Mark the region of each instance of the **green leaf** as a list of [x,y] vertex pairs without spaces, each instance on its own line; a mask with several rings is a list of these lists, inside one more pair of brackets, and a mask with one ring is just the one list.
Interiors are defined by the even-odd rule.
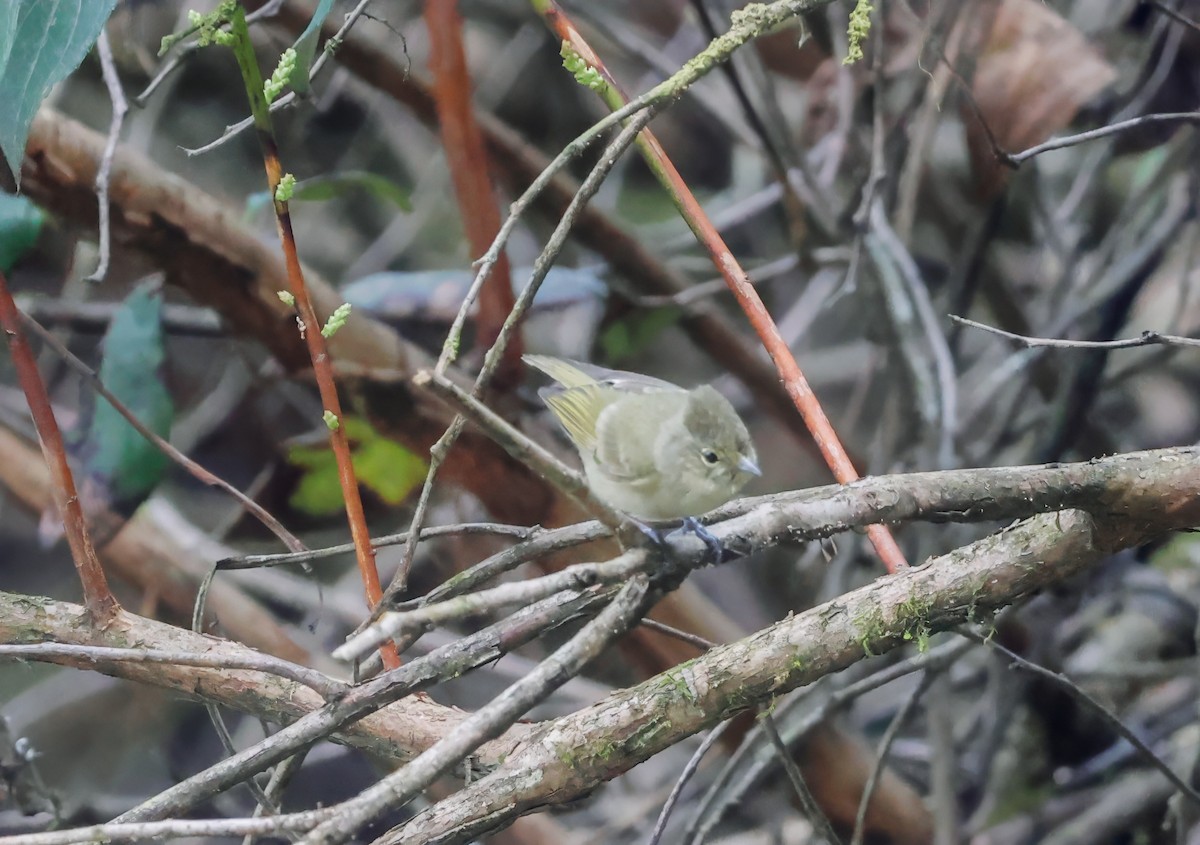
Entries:
[[0,136],[0,148],[19,181],[19,172],[30,125],[39,106],[53,85],[65,78],[79,65],[98,37],[115,6],[116,0],[1,0],[6,10],[0,17],[0,23],[7,23],[8,59],[0,70]]
[[290,79],[291,88],[300,94],[306,94],[309,90],[309,78],[322,26],[332,7],[334,0],[321,0],[314,12],[309,24],[294,44],[296,55],[296,63]]
[[[174,416],[174,406],[163,380],[165,360],[164,337],[161,320],[161,297],[153,285],[141,285],[132,292],[115,314],[103,341],[103,356],[99,372],[101,381],[148,429],[165,438],[169,435]],[[163,477],[170,463],[169,459],[139,433],[104,398],[98,397],[95,403],[81,451],[87,473],[107,489],[112,501],[130,511],[148,495]]]
[[[338,173],[315,177],[296,183],[289,201],[324,201],[361,191],[365,191],[379,199],[392,203],[403,211],[411,211],[411,205],[407,189],[384,177],[365,171],[345,171]],[[257,213],[270,204],[269,192],[256,192],[248,197],[246,203],[247,217]]]
[[353,464],[359,481],[376,493],[386,504],[397,505],[402,504],[414,490],[423,484],[427,471],[427,463],[421,458],[396,442],[378,436],[354,451]]
[[293,199],[308,201],[322,201],[339,197],[361,190],[365,191],[379,199],[390,202],[406,212],[411,210],[408,190],[386,178],[366,171],[345,171],[324,176],[315,177],[298,183],[293,194]]
[[[295,447],[288,456],[290,462],[306,467],[289,500],[290,505],[300,511],[315,516],[331,516],[343,509],[343,502],[335,460],[331,450],[312,450],[312,454],[297,455],[297,451],[311,447]],[[316,460],[317,454],[321,456],[320,460]]]
[[364,190],[379,199],[390,202],[405,211],[411,211],[411,205],[408,190],[384,177],[366,171],[348,171],[331,176],[311,179],[300,187],[299,192],[303,200],[323,200],[341,196],[356,190]]
[[36,243],[45,219],[44,212],[23,196],[4,194],[0,194],[0,271],[8,273],[12,268]]
[[[359,483],[376,494],[384,503],[400,505],[424,480],[427,470],[426,461],[398,444],[378,434],[365,419],[347,416],[342,422],[351,441],[352,461]],[[344,506],[334,454],[329,447],[297,446],[289,449],[288,462],[305,470],[289,500],[292,507],[315,516],[331,516],[343,510]]]
[[659,308],[647,311],[635,312],[608,326],[602,333],[599,339],[601,349],[606,360],[616,363],[626,358],[636,355],[648,347],[664,329],[676,323],[682,314],[676,308]]

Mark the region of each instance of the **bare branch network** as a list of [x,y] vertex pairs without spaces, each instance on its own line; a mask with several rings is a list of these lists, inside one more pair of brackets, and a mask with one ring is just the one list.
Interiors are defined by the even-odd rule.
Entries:
[[[246,647],[125,614],[101,632],[92,628],[82,607],[5,595],[0,603],[0,655],[60,663],[164,687],[286,726],[279,733],[171,790],[108,826],[30,837],[29,845],[70,841],[83,835],[129,840],[154,835],[147,822],[162,821],[161,835],[178,833],[169,818],[325,736],[402,762],[403,787],[389,788],[378,812],[428,786],[442,772],[466,763],[489,773],[387,836],[386,842],[461,842],[546,804],[569,801],[693,734],[886,649],[970,622],[986,622],[993,611],[1058,582],[1113,552],[1200,523],[1200,449],[1175,449],[1120,456],[1074,465],[900,475],[734,503],[741,512],[710,527],[728,548],[748,552],[777,542],[825,537],[875,522],[1024,520],[991,536],[782,621],[738,642],[718,646],[702,656],[583,710],[549,723],[515,725],[516,712],[500,732],[472,734],[468,718],[411,694],[482,665],[566,619],[611,605],[612,588],[599,586],[565,590],[362,686],[346,689],[303,668],[269,661]],[[701,541],[689,536],[672,542],[670,565],[646,550],[630,553],[644,561],[642,578],[670,585],[682,569],[712,564]],[[311,828],[319,817],[303,814],[276,819],[279,830]],[[430,768],[412,768],[451,744],[461,744],[457,753]],[[320,817],[346,832],[350,806]],[[649,605],[636,601],[626,626]],[[533,698],[549,694],[553,683],[536,687]]]
[[[825,719],[857,696],[908,673],[924,674],[889,726],[850,816],[856,842],[864,841],[875,796],[922,802],[889,780],[883,760],[917,704],[932,707],[944,668],[990,638],[994,614],[1115,554],[1200,525],[1200,447],[1128,452],[1085,462],[890,475],[736,501],[713,513],[708,529],[726,551],[720,558],[696,536],[672,535],[661,546],[629,542],[622,516],[594,497],[537,420],[515,420],[494,382],[519,349],[521,320],[571,238],[600,255],[635,288],[631,301],[680,304],[679,325],[695,347],[738,380],[756,408],[780,424],[790,447],[813,440],[796,410],[817,422],[815,439],[842,479],[857,475],[791,353],[815,317],[860,283],[883,328],[904,403],[919,425],[869,425],[877,466],[961,466],[1031,462],[1122,450],[1088,415],[1100,390],[1098,372],[1050,373],[1019,356],[966,373],[959,340],[944,324],[913,235],[926,148],[964,43],[955,3],[930,20],[928,34],[942,62],[904,110],[920,121],[909,146],[888,144],[884,93],[861,102],[870,119],[855,138],[856,90],[888,83],[884,21],[873,23],[869,83],[837,69],[837,117],[813,160],[763,123],[730,57],[804,14],[823,13],[829,0],[789,0],[748,6],[701,52],[641,97],[626,99],[576,26],[550,0],[534,0],[533,7],[603,84],[609,113],[548,159],[491,114],[479,113],[483,144],[516,189],[436,358],[362,309],[310,359],[279,291],[302,276],[310,332],[342,303],[338,290],[302,264],[285,203],[277,204],[288,262],[217,200],[117,142],[119,114],[107,139],[48,108],[34,122],[22,171],[24,192],[64,220],[100,233],[101,275],[131,258],[162,270],[168,284],[214,312],[182,314],[189,332],[257,340],[288,373],[321,369],[322,407],[360,409],[380,434],[431,460],[408,530],[387,540],[406,547],[391,586],[367,590],[374,605],[407,593],[419,543],[437,537],[479,535],[510,544],[434,588],[371,618],[336,655],[360,660],[382,644],[389,671],[351,682],[293,639],[262,604],[230,586],[233,570],[327,558],[333,550],[253,557],[222,550],[208,619],[251,609],[224,629],[264,650],[142,618],[114,607],[97,626],[98,609],[0,592],[0,656],[96,671],[248,714],[278,729],[102,825],[21,836],[23,845],[190,836],[281,835],[314,845],[346,842],[391,811],[412,813],[378,843],[464,843],[523,821],[536,810],[573,801],[688,738],[754,711],[816,830],[837,839],[789,750],[797,739],[832,729]],[[1066,267],[1043,318],[1000,285],[984,288],[1001,329],[962,317],[951,320],[1025,346],[1103,351],[1154,345],[1187,354],[1200,340],[1165,331],[1115,341],[1151,270],[1195,216],[1194,182],[1180,182],[1168,165],[1148,176],[1113,238],[1081,260],[1089,240],[1067,226],[1095,181],[1096,163],[1081,168],[1058,208],[1036,210],[1057,266]],[[788,256],[815,254],[807,220],[827,239],[809,289],[778,327],[725,239],[646,126],[715,67],[726,66],[752,132],[769,155],[791,228]],[[849,533],[869,535],[893,573],[744,636],[696,592],[692,572],[794,544]],[[771,356],[662,257],[591,203],[628,149],[640,148]],[[322,739],[363,750],[397,767],[357,796],[317,811],[280,813],[273,789],[253,783],[261,817],[182,820],[264,771],[281,780]],[[524,290],[486,314],[482,366],[475,378],[455,366],[463,336],[514,233],[538,209],[553,219]],[[350,25],[367,10],[361,0],[342,24],[325,23],[344,66],[433,125],[444,102]],[[653,655],[653,677],[558,718],[521,720],[611,647]],[[965,80],[958,81],[990,140],[993,162],[1016,171],[1044,152],[1091,144],[1097,163],[1124,132],[1195,125],[1197,112],[1124,115],[1103,127],[1005,152]],[[947,632],[948,642],[847,685],[817,708],[805,726],[784,732],[772,712],[779,698],[886,652]],[[542,638],[562,644],[473,713],[438,704],[423,692],[480,670]],[[972,242],[944,262],[955,304],[968,314],[996,217],[981,222]],[[972,543],[932,535],[913,547],[938,554],[908,567],[888,527],[915,522],[981,524]],[[446,480],[474,495],[495,521],[428,527],[434,491]],[[941,837],[961,830],[953,811],[953,736],[941,735],[930,777]],[[1124,735],[1183,805],[1200,798],[1181,767],[1129,729]],[[1049,409],[1022,429],[995,396],[1035,390]],[[313,13],[293,2],[273,0],[260,17],[300,31]],[[432,630],[469,627],[485,623],[397,666],[399,654]],[[250,497],[219,482],[294,549],[302,545]],[[849,417],[870,418],[871,367],[864,367]],[[1032,459],[1007,448],[1042,422],[1049,433]],[[363,562],[376,550],[360,506],[351,524]],[[433,803],[406,809],[450,774],[464,786]],[[101,44],[103,78],[119,100],[120,86],[107,36]],[[1172,143],[1166,163],[1195,160],[1195,133]],[[101,310],[43,308],[66,321],[105,322]],[[273,190],[284,168],[272,135],[264,153]],[[342,444],[345,491],[358,495],[347,443]],[[566,174],[587,151],[595,162],[579,184]],[[194,154],[221,145],[253,123],[245,120]],[[682,789],[682,778],[659,818],[658,837]],[[289,93],[270,109],[309,102]],[[140,557],[114,544],[99,555]],[[645,618],[652,609],[686,632]],[[1109,268],[1083,282],[1080,267]],[[1036,671],[1025,657],[1003,650],[1017,665]],[[64,487],[42,485],[68,505]],[[1078,431],[1088,447],[1068,451]],[[539,572],[513,578],[528,563]]]

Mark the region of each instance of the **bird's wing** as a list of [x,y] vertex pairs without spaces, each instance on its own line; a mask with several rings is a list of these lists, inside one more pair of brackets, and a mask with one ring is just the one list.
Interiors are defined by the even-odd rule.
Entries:
[[539,395],[561,423],[576,446],[582,451],[594,451],[596,443],[596,424],[601,414],[620,394],[593,382],[575,387],[545,387],[538,390]]
[[597,384],[623,392],[639,393],[665,391],[682,391],[683,389],[667,381],[636,373],[606,368],[574,360],[540,355],[528,354],[522,357],[525,362],[547,374],[565,388],[577,387],[592,384]]
[[617,398],[598,419],[593,452],[596,465],[609,476],[635,486],[653,482],[659,474],[655,453],[662,425],[678,413],[677,400],[667,391],[656,391],[635,397],[617,392]]

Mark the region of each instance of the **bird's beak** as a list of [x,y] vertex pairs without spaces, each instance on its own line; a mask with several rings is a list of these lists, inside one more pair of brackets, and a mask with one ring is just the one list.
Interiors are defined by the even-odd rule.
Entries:
[[737,466],[738,470],[743,473],[755,476],[762,476],[761,470],[755,462],[742,454],[739,459]]

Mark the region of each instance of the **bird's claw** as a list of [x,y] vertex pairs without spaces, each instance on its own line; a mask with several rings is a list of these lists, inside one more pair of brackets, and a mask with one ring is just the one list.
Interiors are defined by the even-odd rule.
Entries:
[[[665,539],[661,531],[642,521],[632,517],[628,517],[624,523],[630,527],[647,540],[654,546],[661,548],[665,545]],[[625,542],[632,534],[622,529],[620,533],[623,537],[622,542]]]
[[[716,562],[724,561],[727,549],[722,542],[694,517],[686,517],[678,528],[668,533],[672,534],[693,534],[704,543]],[[628,524],[635,529],[653,545],[665,551],[669,551],[667,539],[663,531],[635,518],[628,518]]]
[[694,517],[686,517],[678,531],[683,534],[692,533],[705,544],[712,554],[715,561],[719,562],[723,560],[725,548],[721,541]]

